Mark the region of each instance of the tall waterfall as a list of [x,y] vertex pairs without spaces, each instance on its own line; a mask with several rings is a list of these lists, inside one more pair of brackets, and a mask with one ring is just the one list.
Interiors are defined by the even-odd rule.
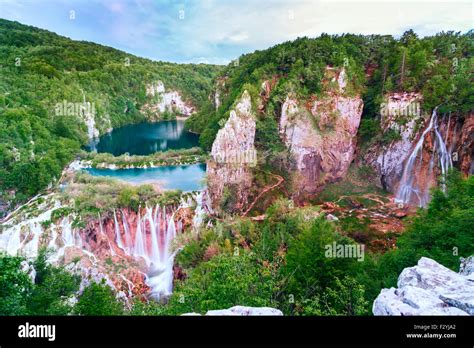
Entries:
[[127,255],[138,258],[143,258],[148,266],[148,272],[146,281],[151,289],[151,297],[157,300],[159,300],[172,294],[173,274],[173,264],[175,253],[172,249],[172,243],[178,232],[180,232],[180,223],[177,228],[174,219],[174,211],[175,210],[157,205],[154,207],[146,207],[144,215],[138,213],[135,225],[131,226],[132,222],[127,219],[124,212],[120,212],[122,216],[122,224],[119,224],[115,211],[114,214],[114,220],[117,246],[121,248]]
[[[428,127],[425,129],[406,162],[403,173],[396,196],[396,201],[404,203],[416,203],[421,207],[426,206],[429,201],[429,187],[428,182],[429,177],[433,176],[435,164],[437,164],[440,170],[442,178],[444,177],[449,169],[453,167],[451,155],[446,146],[448,131],[446,133],[445,140],[441,135],[438,126],[438,118],[437,111],[438,107],[435,107],[432,113]],[[423,147],[426,136],[433,132],[434,134],[432,154],[429,160],[427,173],[422,173],[423,161]],[[441,187],[444,191],[444,182]],[[422,178],[425,174],[428,178]]]

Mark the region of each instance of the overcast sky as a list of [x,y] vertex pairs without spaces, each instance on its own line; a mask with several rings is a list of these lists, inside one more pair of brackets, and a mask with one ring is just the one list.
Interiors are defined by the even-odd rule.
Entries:
[[200,62],[224,64],[244,53],[267,48],[275,44],[303,36],[316,37],[322,33],[338,34],[345,33],[376,34],[390,34],[397,36],[411,28],[421,36],[429,35],[442,31],[452,30],[465,32],[473,28],[473,1],[379,1],[257,0],[66,0],[0,0],[0,17],[43,28],[74,39],[91,41],[117,48],[136,55],[157,60],[180,62]]

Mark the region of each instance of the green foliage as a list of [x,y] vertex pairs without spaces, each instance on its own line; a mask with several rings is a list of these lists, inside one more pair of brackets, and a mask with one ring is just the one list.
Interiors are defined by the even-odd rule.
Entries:
[[196,312],[203,313],[209,310],[227,308],[235,305],[254,306],[271,306],[274,283],[269,273],[259,266],[254,256],[242,251],[239,256],[219,255],[206,262],[202,263],[194,269],[188,279],[178,283],[170,300],[169,305],[174,313],[179,314],[187,312]]
[[80,315],[91,316],[99,316],[119,315],[123,314],[123,306],[121,302],[115,298],[115,295],[112,289],[106,284],[104,282],[100,283],[92,282],[89,286],[85,288],[78,301],[75,307],[75,313]]
[[343,315],[347,316],[362,315],[368,315],[369,303],[365,298],[365,288],[354,279],[347,276],[340,280],[339,278],[335,278],[335,283],[333,288],[329,288],[322,294],[316,294],[312,297],[303,300],[297,304],[297,310],[295,314],[300,315],[333,315]]
[[199,239],[194,239],[189,241],[183,249],[183,250],[178,253],[176,257],[176,262],[181,266],[185,268],[189,268],[196,267],[199,263],[203,261],[206,251],[210,244],[214,242],[218,237],[214,230],[204,230],[200,232]]
[[65,315],[70,313],[72,309],[72,305],[67,302],[68,298],[74,295],[79,289],[80,277],[74,275],[60,267],[54,267],[47,262],[48,252],[44,249],[42,249],[33,264],[34,268],[36,272],[35,283],[30,295],[27,300],[28,311],[30,315]]
[[69,212],[73,211],[81,217],[89,215],[96,217],[98,213],[108,213],[118,208],[129,208],[138,211],[139,206],[143,206],[147,203],[151,205],[170,205],[179,203],[182,193],[180,190],[168,190],[161,193],[155,190],[153,186],[148,184],[137,186],[132,185],[105,177],[95,177],[85,173],[80,172],[75,175],[74,179],[61,194],[61,198],[67,205],[73,199],[73,205],[58,212],[53,211],[54,216],[65,211]]
[[187,164],[200,163],[204,163],[207,157],[202,149],[198,147],[187,149],[181,149],[161,151],[145,156],[124,154],[119,156],[114,156],[109,153],[85,152],[81,154],[81,158],[91,161],[91,166],[95,168],[99,168],[103,165],[114,165],[119,168],[134,166],[135,167],[144,167],[152,164],[155,166],[163,166]]
[[28,315],[27,302],[28,296],[33,285],[27,273],[21,271],[20,263],[24,260],[20,257],[10,257],[0,253],[0,315]]
[[282,268],[283,273],[288,279],[287,292],[305,298],[307,298],[316,293],[335,286],[335,278],[341,279],[355,270],[357,261],[352,258],[331,258],[326,256],[326,246],[331,245],[335,242],[339,245],[352,244],[351,240],[336,233],[332,224],[323,219],[317,219],[313,223],[306,227],[301,232],[289,245],[286,256],[286,265]]
[[73,306],[68,300],[75,295],[79,288],[80,277],[73,275],[61,267],[57,267],[50,265],[47,261],[48,253],[43,248],[36,259],[31,263],[33,267],[36,273],[34,282],[31,281],[29,275],[22,270],[21,264],[22,260],[30,264],[30,262],[22,258],[4,255],[0,255],[0,315],[66,315],[72,312]]
[[138,211],[139,203],[139,197],[135,189],[131,187],[127,187],[120,191],[118,199],[118,203],[120,207],[125,207],[123,208],[129,207],[135,211]]
[[381,131],[380,128],[379,120],[372,118],[363,118],[359,127],[358,134],[358,135],[364,145],[368,143]]

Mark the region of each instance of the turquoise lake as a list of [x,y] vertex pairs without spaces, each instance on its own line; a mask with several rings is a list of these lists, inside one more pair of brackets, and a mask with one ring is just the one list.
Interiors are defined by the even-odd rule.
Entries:
[[131,155],[148,155],[160,151],[165,151],[169,149],[184,149],[198,146],[199,136],[184,130],[184,121],[180,120],[172,120],[170,121],[163,121],[152,123],[143,123],[128,125],[115,129],[111,132],[100,137],[99,141],[96,146],[96,150],[100,153],[104,152],[113,154],[114,156],[118,156],[128,152]]
[[[198,146],[199,136],[184,130],[184,121],[179,120],[163,121],[153,123],[143,123],[124,126],[113,130],[112,132],[101,137],[95,147],[98,152],[110,153],[117,156],[127,153],[131,155],[147,155],[171,149],[184,149]],[[165,166],[153,168],[107,169],[88,168],[83,170],[94,176],[104,176],[128,182],[132,184],[141,184],[152,183],[157,184],[164,189],[171,190],[193,191],[203,189],[204,185],[203,181],[206,170],[206,164],[191,164],[193,165]]]
[[125,181],[134,184],[156,183],[165,189],[170,190],[178,189],[184,191],[193,191],[203,189],[204,185],[203,181],[206,170],[206,164],[191,164],[193,165],[170,166],[166,166],[151,168],[117,169],[119,170],[88,168],[84,170],[90,174],[96,176],[105,176]]

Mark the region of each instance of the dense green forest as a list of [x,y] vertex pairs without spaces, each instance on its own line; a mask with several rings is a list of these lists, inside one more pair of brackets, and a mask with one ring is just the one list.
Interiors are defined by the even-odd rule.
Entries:
[[[177,315],[189,312],[204,313],[208,310],[226,308],[236,305],[279,307],[287,315],[368,315],[371,311],[371,304],[382,288],[395,286],[399,274],[404,268],[414,266],[422,255],[431,258],[458,272],[460,256],[474,255],[474,236],[471,229],[474,224],[474,176],[464,179],[455,171],[448,177],[446,194],[439,190],[435,191],[428,209],[419,211],[404,234],[399,238],[396,248],[384,254],[367,253],[362,263],[353,258],[327,258],[324,246],[335,241],[342,244],[355,243],[352,239],[335,229],[335,225],[324,218],[305,219],[309,211],[299,208],[291,208],[286,200],[277,201],[267,211],[267,218],[262,224],[243,218],[228,220],[201,232],[201,237],[187,244],[178,255],[176,262],[188,275],[187,279],[177,280],[173,294],[166,305],[138,298],[128,305],[116,299],[110,287],[105,284],[90,283],[76,301],[69,301],[79,289],[80,278],[66,271],[63,266],[51,266],[46,261],[47,254],[44,250],[32,263],[37,273],[33,280],[23,271],[22,258],[2,255],[0,261],[0,315],[43,314],[116,315]],[[459,247],[458,253],[453,253],[453,246]]]
[[109,128],[144,121],[147,117],[139,110],[147,100],[145,84],[162,80],[166,89],[175,89],[198,108],[206,101],[212,86],[212,79],[220,68],[212,65],[177,64],[153,61],[137,57],[115,49],[89,42],[75,41],[44,30],[0,19],[0,60],[1,64],[0,95],[0,199],[6,202],[19,203],[35,194],[59,177],[63,168],[87,141],[87,129],[84,121],[79,117],[55,115],[55,105],[62,102],[82,103],[84,98],[95,106],[97,127],[102,134]]
[[405,92],[421,92],[424,98],[423,106],[427,111],[442,103],[441,112],[453,111],[464,112],[474,108],[474,93],[471,87],[471,80],[473,69],[473,31],[466,33],[444,32],[431,37],[420,38],[411,30],[406,32],[398,39],[388,36],[373,35],[367,36],[348,34],[338,36],[324,34],[315,39],[303,38],[280,44],[265,50],[243,55],[227,66],[220,77],[220,81],[225,81],[221,105],[217,111],[210,102],[197,114],[187,121],[188,127],[201,133],[200,141],[203,148],[209,149],[220,126],[219,120],[228,117],[231,108],[237,97],[246,89],[255,97],[259,94],[262,81],[275,79],[279,80],[272,91],[265,113],[259,115],[257,126],[257,143],[263,148],[267,147],[268,140],[273,138],[271,132],[276,130],[274,120],[278,120],[280,108],[289,92],[306,101],[311,96],[321,92],[321,83],[326,66],[345,67],[350,85],[349,93],[360,93],[364,101],[363,121],[361,127],[362,136],[368,139],[378,131],[378,122],[376,118],[379,114],[383,94],[396,91]]

